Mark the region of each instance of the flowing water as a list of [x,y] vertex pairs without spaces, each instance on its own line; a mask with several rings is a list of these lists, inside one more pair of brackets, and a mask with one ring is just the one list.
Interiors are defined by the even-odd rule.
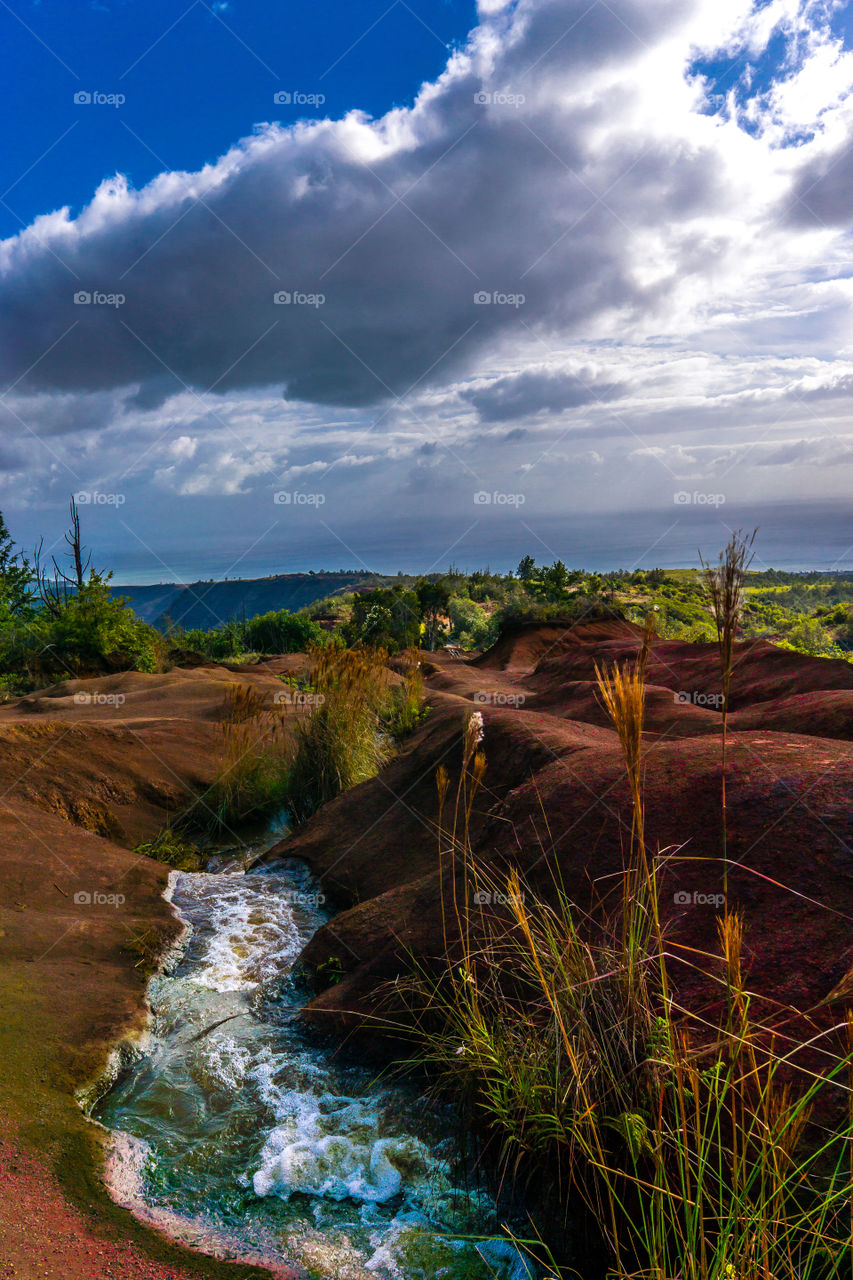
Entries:
[[243,872],[234,864],[215,873],[178,873],[172,876],[172,902],[192,932],[175,970],[152,980],[149,995],[154,1020],[146,1053],[99,1104],[95,1116],[113,1132],[107,1174],[114,1196],[144,1218],[176,1237],[217,1255],[265,1262],[283,1274],[287,1263],[312,1276],[357,1280],[528,1280],[528,1269],[518,1252],[497,1236],[492,1205],[482,1193],[462,1190],[452,1172],[451,1141],[425,1126],[426,1108],[410,1088],[378,1079],[372,1071],[350,1064],[300,1031],[297,1015],[304,996],[291,974],[294,958],[328,914],[305,869],[290,861]]

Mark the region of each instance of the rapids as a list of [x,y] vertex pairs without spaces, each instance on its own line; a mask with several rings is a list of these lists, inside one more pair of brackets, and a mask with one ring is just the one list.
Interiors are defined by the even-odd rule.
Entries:
[[329,913],[306,869],[290,861],[244,871],[234,862],[213,873],[173,873],[171,901],[188,928],[185,948],[172,971],[153,978],[148,992],[153,1018],[146,1051],[100,1102],[94,1116],[112,1132],[106,1178],[116,1199],[173,1236],[217,1256],[263,1262],[283,1274],[287,1263],[310,1276],[357,1280],[528,1280],[533,1274],[518,1252],[499,1236],[493,1207],[484,1193],[463,1189],[451,1169],[452,1142],[424,1120],[426,1109],[411,1086],[386,1081],[300,1032],[297,1015],[304,996],[291,972],[296,956]]

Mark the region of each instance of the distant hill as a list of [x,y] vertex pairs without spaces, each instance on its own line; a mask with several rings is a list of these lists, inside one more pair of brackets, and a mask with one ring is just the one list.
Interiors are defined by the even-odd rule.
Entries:
[[169,623],[186,628],[210,629],[232,619],[251,618],[273,610],[286,609],[293,612],[325,597],[379,585],[390,580],[380,575],[368,572],[362,573],[288,573],[259,579],[239,579],[223,581],[201,581],[188,584],[159,584],[144,586],[113,585],[113,594],[126,597],[134,611],[143,621],[163,629]]

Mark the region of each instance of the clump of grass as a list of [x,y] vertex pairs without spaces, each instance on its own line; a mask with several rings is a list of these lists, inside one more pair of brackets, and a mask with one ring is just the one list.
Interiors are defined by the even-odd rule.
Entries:
[[393,665],[402,677],[402,683],[389,690],[390,698],[390,705],[386,715],[387,731],[392,740],[399,742],[413,732],[422,721],[426,713],[423,677],[420,656],[416,649],[403,652]]
[[203,855],[197,844],[173,829],[168,825],[152,840],[138,845],[134,851],[139,854],[163,862],[174,870],[195,871],[202,869],[204,862]]
[[[438,972],[420,967],[407,986],[422,1060],[434,1068],[444,1092],[465,1102],[468,1122],[497,1150],[499,1180],[525,1185],[541,1226],[572,1222],[576,1239],[583,1231],[599,1244],[563,1271],[540,1243],[516,1242],[548,1259],[551,1275],[590,1273],[661,1280],[822,1280],[849,1273],[853,1244],[853,1016],[821,1033],[811,1026],[805,1044],[774,1009],[746,987],[742,958],[745,922],[727,909],[718,922],[718,948],[709,954],[692,949],[687,960],[713,995],[700,1010],[678,1002],[667,969],[668,950],[658,908],[660,856],[646,855],[641,788],[643,685],[640,673],[618,668],[599,676],[599,689],[621,740],[635,813],[631,856],[625,862],[619,906],[609,915],[586,916],[571,900],[555,867],[547,894],[532,891],[514,868],[503,876],[476,862],[470,844],[470,801],[483,774],[482,724],[471,717],[465,727],[462,769],[450,815],[450,776],[438,771],[440,862],[453,868],[453,896],[441,884],[447,964]],[[842,1111],[844,1117],[830,1129],[824,1117]]]
[[288,806],[295,821],[303,822],[322,805],[342,792],[376,775],[388,758],[388,741],[383,726],[389,703],[389,687],[386,650],[371,648],[346,650],[328,647],[311,650],[310,684],[314,692],[311,704],[296,722],[294,743],[290,754],[286,788]]
[[758,530],[754,529],[750,536],[736,530],[714,566],[700,557],[703,584],[707,600],[712,610],[716,630],[721,671],[722,699],[721,787],[724,893],[728,887],[727,815],[726,789],[727,735],[731,680],[734,663],[734,648],[741,620],[744,592],[747,576],[754,554],[752,549]]
[[33,683],[28,677],[22,674],[15,673],[0,675],[0,705],[10,702],[24,695],[32,689]]
[[599,1237],[611,1276],[685,1277],[702,1280],[820,1280],[842,1273],[850,1254],[852,1116],[834,1132],[809,1127],[812,1115],[833,1093],[846,1091],[851,1055],[824,1053],[822,1076],[792,1069],[788,1043],[779,1051],[771,1028],[754,1017],[739,963],[743,921],[732,915],[720,921],[722,1015],[714,1024],[670,1003],[660,985],[656,934],[649,935],[644,909],[628,925],[636,944],[626,949],[624,921],[614,919],[585,939],[581,914],[558,888],[549,905],[510,874],[503,887],[511,921],[486,920],[485,939],[429,991],[424,1053],[453,1095],[471,1099],[479,1125],[500,1142],[500,1178],[527,1181],[548,1217],[584,1219]]
[[202,826],[217,830],[260,817],[282,806],[286,796],[289,762],[288,747],[281,706],[249,685],[230,684],[225,696],[219,729],[221,737],[221,763],[216,779],[210,789],[194,806],[191,818]]

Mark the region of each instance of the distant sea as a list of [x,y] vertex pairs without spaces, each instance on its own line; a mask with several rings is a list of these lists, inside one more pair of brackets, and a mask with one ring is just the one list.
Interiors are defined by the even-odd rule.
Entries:
[[110,562],[116,583],[137,584],[176,581],[221,580],[224,576],[246,578],[313,570],[368,569],[384,574],[441,572],[452,563],[464,571],[487,567],[502,573],[514,569],[523,555],[530,554],[541,564],[560,558],[570,567],[602,571],[619,569],[697,567],[699,549],[710,559],[724,546],[734,528],[758,529],[754,567],[853,573],[853,503],[768,504],[746,508],[676,505],[665,511],[626,512],[592,516],[568,511],[565,516],[538,518],[531,509],[472,508],[469,518],[437,512],[434,524],[425,527],[422,521],[383,523],[371,520],[352,527],[303,523],[298,531],[290,531],[286,540],[275,531],[232,568],[242,548],[234,536],[220,535],[212,546],[155,547],[156,555],[116,547]]

